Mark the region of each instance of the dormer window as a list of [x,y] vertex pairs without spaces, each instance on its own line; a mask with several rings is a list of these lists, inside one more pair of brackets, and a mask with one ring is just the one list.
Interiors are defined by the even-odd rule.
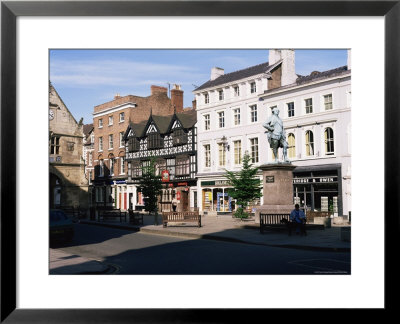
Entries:
[[187,144],[188,140],[188,137],[186,132],[182,129],[177,129],[173,131],[173,143],[175,146]]

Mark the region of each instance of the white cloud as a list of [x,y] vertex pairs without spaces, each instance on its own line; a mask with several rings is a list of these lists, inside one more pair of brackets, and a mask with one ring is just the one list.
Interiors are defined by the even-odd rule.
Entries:
[[173,77],[176,83],[181,83],[193,78],[193,74],[197,72],[196,68],[182,65],[157,64],[146,62],[138,62],[115,60],[89,60],[81,61],[59,60],[53,59],[50,64],[50,79],[54,82],[67,86],[72,86],[76,85],[83,86],[109,85],[118,86],[153,84],[170,82]]

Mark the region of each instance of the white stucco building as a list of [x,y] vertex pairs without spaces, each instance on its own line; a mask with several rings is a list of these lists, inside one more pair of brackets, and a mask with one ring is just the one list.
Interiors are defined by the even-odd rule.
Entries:
[[347,215],[351,208],[351,67],[348,59],[348,65],[324,72],[314,72],[307,76],[299,76],[295,74],[295,50],[269,50],[269,62],[227,74],[220,68],[212,68],[211,79],[195,90],[198,119],[198,204],[201,211],[215,212],[228,212],[235,208],[226,193],[227,184],[224,176],[225,170],[241,170],[241,158],[246,150],[250,154],[255,165],[273,162],[272,151],[269,147],[265,131],[262,125],[271,114],[271,108],[278,107],[283,120],[289,145],[288,154],[291,162],[298,167],[294,170],[294,190],[296,198],[302,204],[313,210],[325,210],[330,208],[339,215]]

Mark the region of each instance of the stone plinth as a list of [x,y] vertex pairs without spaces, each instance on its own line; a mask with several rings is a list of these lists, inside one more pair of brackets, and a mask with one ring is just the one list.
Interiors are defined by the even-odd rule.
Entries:
[[263,205],[256,209],[255,222],[259,224],[259,217],[260,213],[289,213],[294,209],[293,196],[293,170],[296,166],[286,163],[280,163],[276,164],[265,164],[259,167],[263,172]]

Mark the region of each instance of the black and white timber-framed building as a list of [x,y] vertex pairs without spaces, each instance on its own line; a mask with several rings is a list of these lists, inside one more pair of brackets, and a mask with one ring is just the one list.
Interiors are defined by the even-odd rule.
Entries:
[[[128,186],[137,186],[142,175],[142,168],[150,164],[151,159],[154,157],[156,165],[156,173],[162,177],[163,186],[162,194],[159,198],[159,211],[169,211],[173,209],[171,205],[173,197],[179,201],[177,211],[183,211],[197,208],[197,194],[196,190],[197,182],[196,178],[197,168],[197,132],[196,128],[197,114],[196,109],[188,109],[185,111],[165,116],[160,116],[151,114],[148,120],[138,123],[134,123],[130,122],[124,136],[126,153],[126,160],[128,164],[128,177],[127,182]],[[133,209],[140,209],[144,208],[143,198],[140,191],[136,190],[136,197],[132,197]]]

